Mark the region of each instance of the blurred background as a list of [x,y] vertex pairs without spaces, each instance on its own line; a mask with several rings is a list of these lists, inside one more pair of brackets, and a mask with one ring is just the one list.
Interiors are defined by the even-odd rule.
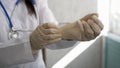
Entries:
[[120,1],[118,0],[48,0],[48,3],[50,8],[58,21],[61,22],[61,23],[74,21],[81,18],[87,14],[92,13],[93,13],[97,12],[99,15],[99,19],[103,22],[104,26],[104,30],[102,31],[101,35],[94,40],[87,42],[78,42],[75,44],[69,43],[69,45],[74,45],[73,47],[64,49],[54,50],[47,49],[47,67],[50,68],[120,68],[120,10],[119,5],[120,7]]

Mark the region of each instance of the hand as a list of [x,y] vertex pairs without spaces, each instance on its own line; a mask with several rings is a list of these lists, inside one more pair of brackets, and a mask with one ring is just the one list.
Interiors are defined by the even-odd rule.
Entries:
[[[92,15],[92,17],[91,15],[89,19],[88,17],[88,21],[86,17],[86,20],[87,21],[85,21],[81,19],[82,24],[84,29],[83,32],[84,30],[82,37],[82,41],[88,41],[96,38],[101,32],[103,28],[103,24],[102,23],[98,18],[96,15]],[[80,23],[79,21],[78,23]],[[85,17],[84,16],[84,18],[85,18]]]
[[98,14],[96,13],[92,13],[90,14],[89,14],[80,19],[82,21],[84,21],[89,22],[87,21],[91,19],[92,20],[97,24],[98,24],[98,25],[102,30],[103,28],[104,27],[102,23],[98,18]]
[[97,14],[91,14],[87,15],[81,19],[74,22],[66,25],[60,28],[60,30],[62,34],[62,39],[67,40],[74,40],[83,41],[87,41],[91,40],[95,38],[100,34],[102,29],[103,29],[103,26],[101,22],[96,15]]
[[98,18],[98,14],[96,13],[92,13],[90,14],[85,15],[83,18],[79,19],[81,20],[88,21],[88,19],[91,19],[93,15],[97,16]]
[[57,26],[54,24],[50,23],[46,23],[46,24],[41,25],[43,26],[39,26],[36,28],[37,29],[33,31],[30,36],[31,46],[33,50],[38,50],[42,48],[44,48],[45,45],[51,44],[57,42],[61,40],[61,34],[59,30],[58,26]]

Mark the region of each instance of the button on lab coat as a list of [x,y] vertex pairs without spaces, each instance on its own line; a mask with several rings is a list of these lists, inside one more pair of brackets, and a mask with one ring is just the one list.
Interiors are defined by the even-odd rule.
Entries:
[[[10,30],[9,24],[6,17],[3,12],[1,8],[0,11],[0,68],[45,68],[45,64],[44,63],[42,54],[42,50],[39,50],[38,54],[34,55],[32,54],[31,47],[30,43],[29,38],[30,33],[39,25],[41,25],[47,22],[51,22],[56,24],[59,25],[52,13],[50,9],[49,9],[47,4],[47,0],[36,0],[36,4],[34,5],[37,16],[37,18],[33,15],[29,15],[25,4],[23,3],[25,2],[21,2],[16,6],[14,12],[13,9],[15,4],[16,0],[1,0],[7,11],[10,16],[13,23],[13,30],[32,30],[30,31],[19,31],[20,38],[19,39],[11,40],[8,39],[8,35]],[[68,41],[61,41],[59,42],[51,45],[47,45],[46,48],[54,49],[58,49],[70,47],[70,46]],[[12,12],[13,11],[13,14]]]

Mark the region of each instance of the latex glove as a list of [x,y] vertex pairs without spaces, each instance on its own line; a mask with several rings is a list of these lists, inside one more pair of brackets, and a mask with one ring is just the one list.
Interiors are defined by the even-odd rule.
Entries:
[[97,37],[100,33],[103,28],[103,26],[101,22],[95,14],[87,16],[86,15],[83,19],[77,20],[77,21],[66,25],[60,28],[61,34],[62,34],[62,38],[65,40],[73,40],[84,41],[88,41],[93,39]]
[[98,18],[98,14],[96,13],[90,13],[92,14],[88,14],[79,20],[89,21],[87,20],[90,19],[91,19],[93,15],[96,15]]
[[[98,25],[102,30],[104,26],[103,25],[100,20],[98,19],[98,14],[96,13],[93,13],[89,14],[79,20],[83,21],[87,21],[86,22],[90,19],[93,20],[93,21],[98,24]],[[97,18],[97,20],[94,16],[94,18],[91,16],[95,15]],[[101,23],[98,23],[96,22],[100,22]]]
[[54,24],[50,23],[46,23],[46,24],[41,25],[43,26],[39,26],[35,29],[37,30],[35,30],[31,33],[30,38],[31,46],[33,51],[38,50],[42,48],[44,48],[45,45],[51,44],[57,42],[61,40],[61,34],[59,30],[58,26],[57,26]]

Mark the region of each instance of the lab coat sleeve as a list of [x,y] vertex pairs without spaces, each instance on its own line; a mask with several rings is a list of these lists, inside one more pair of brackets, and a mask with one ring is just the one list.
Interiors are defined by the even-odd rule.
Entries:
[[27,39],[18,39],[9,41],[2,43],[0,43],[0,67],[3,66],[13,65],[17,64],[21,64],[34,61],[34,58],[32,54],[30,45],[28,37]]
[[[57,24],[57,25],[61,26],[57,21],[54,16],[49,7],[48,8],[47,0],[35,0],[38,1],[37,4],[39,11],[38,10],[39,20],[40,24],[48,23],[48,22]],[[61,49],[71,47],[74,45],[76,45],[74,44],[78,41],[69,41],[61,40],[61,41],[51,45],[47,45],[46,47],[50,49]]]
[[46,23],[51,22],[52,23],[56,23],[54,24],[58,25],[58,23],[53,14],[49,8],[47,2],[47,0],[35,0],[39,2],[37,2],[38,9],[39,21],[40,25]]

